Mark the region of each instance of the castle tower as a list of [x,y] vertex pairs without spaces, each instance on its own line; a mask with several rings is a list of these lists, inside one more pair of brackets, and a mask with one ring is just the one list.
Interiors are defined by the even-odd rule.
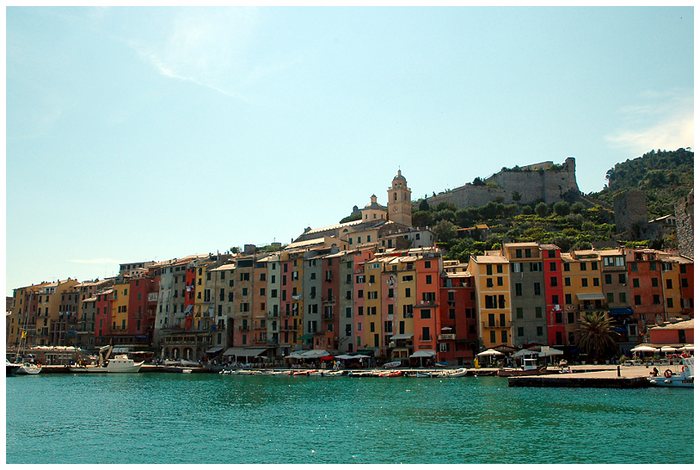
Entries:
[[388,190],[388,216],[389,220],[410,227],[412,226],[411,197],[411,191],[408,187],[405,177],[401,173],[400,169],[392,181],[392,185]]

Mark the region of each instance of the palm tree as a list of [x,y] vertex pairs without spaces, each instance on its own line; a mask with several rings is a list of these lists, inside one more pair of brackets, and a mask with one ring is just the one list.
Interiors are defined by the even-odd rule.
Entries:
[[591,355],[595,359],[604,359],[609,357],[616,352],[617,346],[615,339],[618,333],[614,331],[609,317],[606,312],[600,311],[583,313],[580,319],[578,331],[579,335],[578,344],[579,348]]

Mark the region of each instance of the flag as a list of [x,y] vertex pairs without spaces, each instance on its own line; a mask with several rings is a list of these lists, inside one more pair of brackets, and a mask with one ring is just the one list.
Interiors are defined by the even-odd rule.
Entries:
[[21,337],[21,339],[26,339],[27,335],[27,331],[26,330],[22,330]]

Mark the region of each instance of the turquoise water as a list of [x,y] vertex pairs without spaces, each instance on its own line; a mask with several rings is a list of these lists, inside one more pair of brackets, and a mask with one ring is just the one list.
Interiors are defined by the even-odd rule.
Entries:
[[557,388],[508,388],[506,378],[490,377],[449,379],[240,376],[211,374],[147,374],[101,375],[41,375],[6,379],[6,463],[476,463],[693,463],[693,391],[656,388],[634,390]]

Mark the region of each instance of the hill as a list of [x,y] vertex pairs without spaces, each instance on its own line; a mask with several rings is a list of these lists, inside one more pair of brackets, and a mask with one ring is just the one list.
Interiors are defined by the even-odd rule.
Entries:
[[675,204],[682,198],[686,196],[693,187],[694,153],[688,149],[680,149],[673,151],[653,150],[640,157],[617,164],[605,174],[609,185],[598,193],[593,193],[587,196],[600,204],[611,207],[616,195],[635,188],[642,191],[646,194],[649,214],[649,219],[655,218],[674,213]]

